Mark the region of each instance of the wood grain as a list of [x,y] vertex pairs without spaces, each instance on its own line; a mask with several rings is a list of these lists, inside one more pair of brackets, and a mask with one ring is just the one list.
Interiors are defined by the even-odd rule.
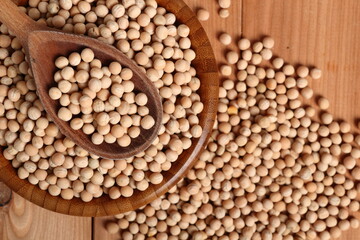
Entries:
[[[241,32],[239,22],[234,19],[240,17],[242,11],[242,31],[244,36],[257,41],[263,36],[268,35],[274,37],[276,45],[273,54],[282,57],[291,64],[303,64],[320,67],[323,71],[323,78],[311,82],[315,95],[323,95],[329,99],[331,106],[329,110],[336,118],[345,120],[353,125],[353,130],[357,131],[354,120],[360,117],[360,110],[358,106],[360,90],[360,83],[358,79],[360,75],[360,27],[359,23],[360,17],[360,2],[356,0],[339,1],[335,0],[244,0],[240,1],[232,1],[231,18],[222,22],[216,15],[216,1],[209,1],[201,2],[202,7],[210,10],[211,16],[209,21],[203,24],[213,44],[219,62],[223,61],[223,48],[214,36],[221,31],[229,32],[235,38],[239,36]],[[108,219],[95,219],[95,240],[114,240],[120,237],[107,234],[102,225]],[[344,233],[340,239],[345,240],[358,240],[360,235],[360,229],[353,229]],[[200,1],[192,1],[188,0],[187,3],[195,9],[200,5]],[[360,218],[360,212],[355,215]]]
[[83,240],[90,240],[92,237],[92,231],[91,218],[72,217],[51,212],[41,208],[27,201],[14,193],[13,199],[10,204],[4,207],[0,208],[0,239],[3,240],[60,240],[70,239]]

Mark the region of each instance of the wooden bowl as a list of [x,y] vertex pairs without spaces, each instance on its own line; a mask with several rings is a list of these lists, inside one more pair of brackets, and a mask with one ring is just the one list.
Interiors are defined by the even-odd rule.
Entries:
[[170,170],[164,173],[164,179],[162,183],[158,185],[150,185],[145,192],[135,191],[133,196],[129,198],[122,197],[116,200],[111,200],[107,194],[88,203],[84,203],[81,199],[65,200],[60,197],[53,197],[46,191],[41,190],[39,187],[31,184],[26,180],[22,180],[18,178],[16,171],[12,166],[10,161],[6,160],[0,152],[0,179],[16,193],[35,204],[39,206],[59,213],[78,216],[95,217],[114,215],[134,210],[149,203],[164,194],[182,179],[185,174],[195,163],[205,146],[211,134],[217,110],[219,83],[219,78],[216,60],[209,40],[204,29],[190,8],[181,0],[157,0],[158,4],[176,15],[178,22],[187,24],[191,28],[190,37],[192,43],[192,47],[197,56],[193,63],[197,71],[197,75],[202,83],[199,92],[204,105],[204,109],[200,116],[200,124],[203,129],[203,134],[199,139],[193,140],[193,145],[180,156],[178,160],[174,162]]

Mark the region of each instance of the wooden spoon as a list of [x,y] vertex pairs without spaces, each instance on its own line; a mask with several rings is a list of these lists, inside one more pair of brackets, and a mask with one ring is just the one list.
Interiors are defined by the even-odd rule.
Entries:
[[[77,144],[89,152],[104,158],[113,159],[120,159],[132,157],[148,148],[157,136],[162,119],[162,103],[157,89],[140,68],[130,59],[115,48],[98,40],[83,36],[65,33],[55,29],[51,29],[35,22],[30,18],[10,0],[1,0],[0,13],[0,21],[6,24],[10,31],[17,36],[25,50],[26,55],[31,67],[35,81],[38,95],[45,109],[49,115],[57,125],[63,134],[71,139]],[[53,76],[56,71],[55,63],[55,59],[60,56],[68,56],[71,52],[80,51],[85,48],[91,48],[95,53],[95,57],[101,60],[103,64],[108,64],[113,61],[118,61],[124,66],[132,69],[134,76],[132,80],[135,85],[135,89],[144,93],[148,96],[149,101],[147,106],[150,110],[150,114],[155,120],[155,125],[152,129],[146,130],[142,129],[139,137],[133,140],[129,147],[120,147],[117,143],[111,144],[104,143],[100,145],[93,144],[89,136],[82,132],[82,130],[73,130],[68,123],[58,118],[57,114],[60,104],[50,98],[48,92],[51,87],[55,86]]]

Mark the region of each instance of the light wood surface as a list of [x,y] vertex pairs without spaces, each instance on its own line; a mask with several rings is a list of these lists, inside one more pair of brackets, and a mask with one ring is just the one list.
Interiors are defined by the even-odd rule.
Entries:
[[0,239],[3,240],[73,240],[88,240],[92,239],[92,225],[91,218],[72,217],[51,212],[37,206],[14,194],[13,199],[10,204],[5,207],[0,208]]

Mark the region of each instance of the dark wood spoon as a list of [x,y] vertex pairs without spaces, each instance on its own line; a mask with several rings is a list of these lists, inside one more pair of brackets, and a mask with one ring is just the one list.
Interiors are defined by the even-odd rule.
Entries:
[[[25,50],[25,53],[33,73],[36,85],[38,95],[46,111],[53,120],[63,134],[71,139],[77,144],[89,152],[104,158],[113,159],[121,159],[134,156],[149,147],[156,137],[158,133],[162,119],[162,104],[160,96],[156,87],[148,78],[145,74],[132,60],[115,48],[107,44],[95,39],[83,36],[67,33],[38,24],[29,17],[10,0],[1,0],[0,13],[0,21],[5,24],[13,34],[17,36]],[[95,57],[101,60],[103,64],[108,64],[113,61],[118,61],[124,66],[132,69],[134,76],[132,80],[135,85],[135,90],[140,91],[146,94],[149,100],[147,106],[150,110],[150,114],[155,120],[155,126],[148,130],[142,129],[139,137],[133,140],[129,147],[120,147],[117,143],[111,144],[104,143],[100,145],[96,145],[92,143],[91,138],[80,130],[73,130],[68,123],[58,118],[57,114],[60,104],[50,98],[48,92],[51,87],[55,86],[53,76],[56,71],[55,63],[55,59],[60,56],[68,56],[71,52],[80,51],[85,48],[90,48],[95,52]]]

